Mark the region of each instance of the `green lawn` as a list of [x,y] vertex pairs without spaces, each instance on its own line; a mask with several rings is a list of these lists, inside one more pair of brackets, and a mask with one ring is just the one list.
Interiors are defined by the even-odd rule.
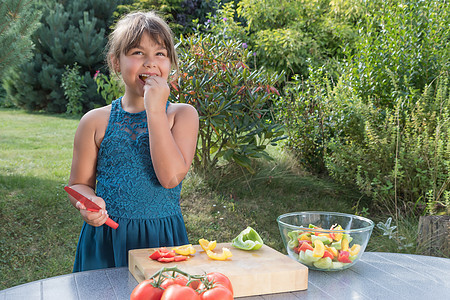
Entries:
[[67,117],[35,114],[28,114],[18,110],[0,110],[0,275],[0,289],[46,277],[70,272],[79,231],[82,223],[75,210],[71,209],[63,188],[67,182],[70,170],[73,137],[78,121]]
[[[68,180],[71,162],[73,137],[79,120],[63,115],[29,114],[20,110],[0,109],[0,290],[23,283],[71,272],[79,232],[82,222],[78,212],[70,205],[63,189]],[[252,226],[268,245],[280,251],[284,251],[276,220],[278,215],[288,212],[307,210],[320,210],[352,213],[352,206],[362,197],[357,192],[334,183],[330,180],[313,176],[300,169],[291,157],[277,148],[271,148],[274,161],[254,163],[257,173],[252,176],[235,166],[226,166],[207,176],[202,177],[192,172],[188,174],[183,186],[181,203],[191,243],[197,243],[199,237],[226,243],[248,226]],[[415,249],[399,249],[399,244],[375,231],[368,246],[369,251],[413,252]],[[406,233],[400,232],[409,240],[414,240],[417,222],[407,220],[408,226],[398,226]],[[370,215],[374,221],[386,220],[387,216]]]

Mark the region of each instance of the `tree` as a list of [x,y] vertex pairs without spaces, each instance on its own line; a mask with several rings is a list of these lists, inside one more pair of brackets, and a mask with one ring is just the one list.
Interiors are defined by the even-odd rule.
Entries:
[[33,1],[15,0],[2,0],[0,3],[0,74],[2,74],[10,68],[18,65],[29,59],[34,45],[30,37],[31,35],[36,29],[39,23],[39,19],[41,14],[33,5]]
[[49,4],[42,4],[42,12],[41,25],[31,37],[36,46],[36,50],[32,58],[28,63],[19,65],[16,71],[8,73],[4,81],[4,85],[8,99],[16,105],[29,110],[42,110],[50,112],[65,112],[68,101],[64,94],[61,78],[66,70],[66,66],[72,67],[77,63],[80,68],[80,72],[84,79],[83,97],[80,101],[84,112],[98,105],[105,105],[104,99],[97,93],[97,87],[93,77],[97,70],[105,68],[103,52],[107,41],[107,35],[113,20],[113,13],[117,5],[124,2],[119,0],[94,0],[90,1],[76,0],[72,1],[58,0]]

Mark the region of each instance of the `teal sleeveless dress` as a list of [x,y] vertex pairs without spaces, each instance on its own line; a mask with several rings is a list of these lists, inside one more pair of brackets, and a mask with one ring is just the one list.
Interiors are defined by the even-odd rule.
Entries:
[[111,219],[118,223],[119,227],[115,230],[105,225],[94,227],[86,223],[83,224],[78,243],[73,271],[76,272],[103,268],[127,266],[128,260],[128,251],[132,249],[182,245],[188,243],[188,238],[179,202],[181,189],[181,182],[177,187],[170,189],[162,187],[156,176],[152,163],[149,146],[149,137],[146,112],[132,113],[123,110],[120,98],[113,101],[108,125],[98,153],[97,166],[97,177],[96,194],[105,200],[106,208]]

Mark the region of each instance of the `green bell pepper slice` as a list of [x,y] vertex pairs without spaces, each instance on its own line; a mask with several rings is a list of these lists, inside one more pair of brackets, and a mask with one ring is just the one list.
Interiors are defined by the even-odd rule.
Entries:
[[261,248],[264,243],[260,236],[259,235],[253,228],[249,227],[246,228],[246,229],[241,232],[238,236],[233,239],[231,245],[239,249],[246,250],[256,250]]

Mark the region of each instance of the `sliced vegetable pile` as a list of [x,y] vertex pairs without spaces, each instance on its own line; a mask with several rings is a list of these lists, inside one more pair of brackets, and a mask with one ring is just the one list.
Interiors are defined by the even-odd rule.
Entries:
[[[165,247],[161,247],[154,251],[149,257],[154,260],[164,263],[174,262],[178,262],[187,260],[196,253],[196,251],[192,244],[187,244],[169,249]],[[232,255],[231,251],[227,248],[222,248],[222,252],[218,253],[213,251],[217,245],[216,241],[209,241],[205,239],[200,239],[199,242],[200,245],[210,259],[223,261],[229,259]]]
[[218,272],[213,272],[202,275],[191,275],[175,267],[163,268],[150,277],[150,278],[139,283],[131,293],[130,300],[177,300],[181,299],[186,300],[233,300],[233,290],[231,282],[226,276]]
[[309,229],[316,229],[317,231],[298,230],[292,231],[288,233],[290,240],[288,243],[288,248],[295,253],[297,258],[301,263],[321,269],[335,270],[340,269],[354,261],[357,257],[360,251],[361,246],[358,244],[353,244],[351,247],[349,246],[353,239],[349,234],[344,234],[340,225],[335,224],[329,229],[337,232],[325,233],[322,228],[310,224]]
[[[193,253],[191,254],[195,253],[195,249],[191,245],[183,245],[185,246],[176,247],[171,250],[167,249],[166,247],[162,247],[157,250],[154,251],[149,257],[154,260],[165,263],[171,262],[175,262],[187,260],[188,256],[189,255],[191,251],[189,250],[184,250],[185,248],[188,249],[189,246],[193,248]],[[182,250],[177,252],[177,248]],[[187,253],[188,254],[183,254],[183,253]],[[181,255],[176,255],[179,254]]]

